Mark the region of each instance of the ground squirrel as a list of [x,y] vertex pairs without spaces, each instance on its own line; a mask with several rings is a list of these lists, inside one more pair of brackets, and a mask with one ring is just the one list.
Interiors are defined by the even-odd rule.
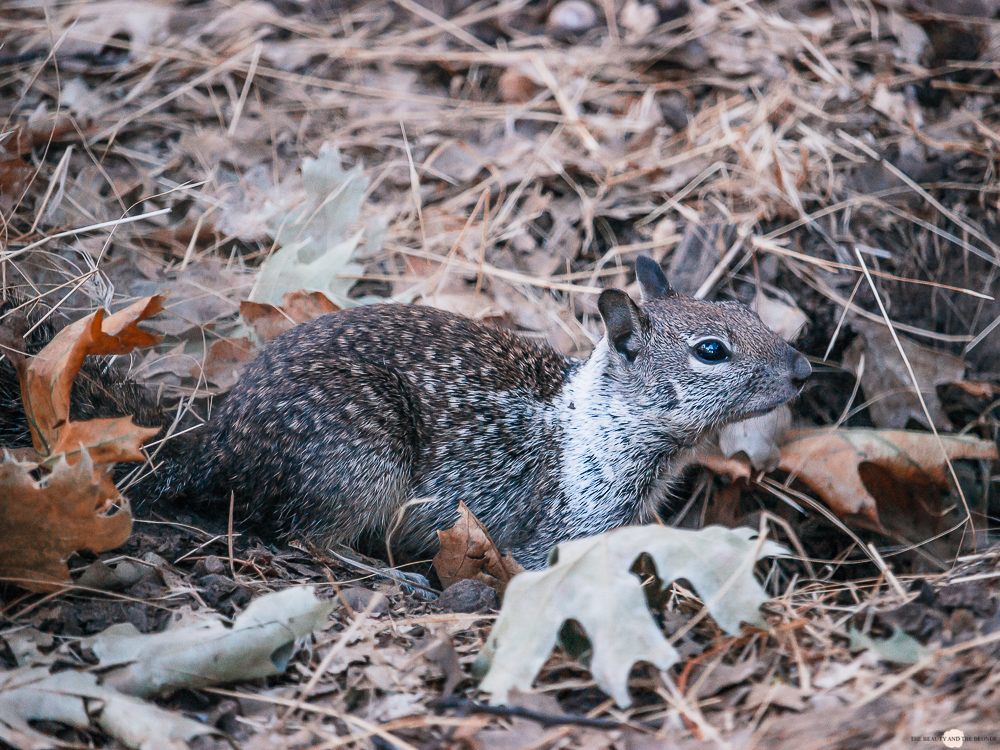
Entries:
[[[699,301],[674,294],[656,262],[641,256],[635,263],[643,299],[638,305],[622,290],[604,290],[597,303],[607,331],[587,360],[572,359],[497,327],[427,307],[385,304],[358,306],[304,323],[272,340],[248,368],[206,425],[169,440],[154,461],[160,465],[128,493],[139,502],[183,496],[213,498],[227,506],[232,492],[241,517],[262,529],[325,544],[383,540],[403,506],[411,501],[391,541],[397,558],[425,554],[437,544],[436,531],[453,525],[458,501],[463,499],[500,546],[528,568],[538,568],[556,543],[650,519],[676,469],[678,457],[712,428],[773,409],[791,399],[811,370],[809,363],[740,303]],[[135,413],[137,422],[165,427],[170,421],[146,391],[98,364],[87,366],[74,392],[74,407],[83,416]],[[5,445],[30,444],[12,367],[0,363],[0,437]]]

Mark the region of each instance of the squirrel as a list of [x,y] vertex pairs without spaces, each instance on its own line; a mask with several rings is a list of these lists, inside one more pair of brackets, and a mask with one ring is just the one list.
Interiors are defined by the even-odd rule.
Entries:
[[[247,367],[208,422],[165,440],[153,457],[153,468],[128,493],[146,503],[179,498],[214,498],[228,507],[231,494],[244,521],[287,537],[306,538],[321,546],[387,540],[397,556],[413,559],[436,548],[438,531],[453,526],[461,499],[485,526],[499,548],[528,569],[541,567],[556,543],[652,519],[686,453],[715,428],[775,409],[793,398],[811,371],[810,363],[741,303],[701,301],[675,294],[657,262],[642,255],[634,262],[642,297],[640,304],[620,289],[604,289],[597,302],[606,332],[587,359],[574,359],[501,328],[429,307],[395,304],[360,305],[305,322],[273,339]],[[131,414],[137,423],[167,431],[172,420],[146,389],[101,362],[86,365],[73,391],[75,418]],[[12,366],[0,361],[0,445],[31,444]],[[25,347],[36,350],[52,332],[41,326]]]

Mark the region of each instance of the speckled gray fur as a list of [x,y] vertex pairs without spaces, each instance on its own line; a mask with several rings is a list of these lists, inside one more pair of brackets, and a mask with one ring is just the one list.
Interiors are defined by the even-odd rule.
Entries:
[[[427,554],[436,546],[436,530],[453,525],[458,500],[464,500],[498,542],[528,568],[540,567],[554,543],[648,519],[663,496],[677,457],[713,427],[776,407],[793,397],[809,364],[741,304],[696,301],[673,295],[659,271],[646,265],[639,271],[646,299],[638,306],[620,292],[605,292],[600,303],[609,332],[587,360],[572,360],[501,329],[427,307],[384,305],[359,306],[303,324],[274,339],[246,370],[207,426],[172,443],[163,465],[132,491],[133,496],[164,498],[182,495],[226,501],[234,493],[241,516],[265,531],[327,544],[383,539],[393,526],[392,547],[397,559]],[[728,363],[707,366],[692,356],[691,344],[707,335],[725,340],[734,354]]]

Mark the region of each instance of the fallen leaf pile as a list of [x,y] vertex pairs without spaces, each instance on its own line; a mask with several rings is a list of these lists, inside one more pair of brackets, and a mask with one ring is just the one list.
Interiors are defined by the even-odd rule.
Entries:
[[131,532],[131,516],[128,501],[120,495],[109,474],[116,461],[143,461],[142,443],[157,434],[158,430],[136,426],[130,416],[77,422],[70,419],[70,395],[73,383],[86,356],[129,353],[133,348],[155,344],[160,338],[138,328],[139,322],[161,310],[161,297],[150,297],[106,318],[102,309],[62,329],[36,357],[28,358],[9,346],[4,351],[17,370],[37,460],[26,463],[6,453],[0,466],[0,578],[11,579],[29,589],[48,590],[70,580],[65,561],[70,553],[83,549],[99,552],[120,546]]
[[630,569],[643,552],[651,557],[663,584],[682,578],[690,582],[719,626],[727,633],[738,634],[741,622],[766,627],[758,608],[769,598],[754,578],[754,564],[761,558],[787,554],[787,550],[776,542],[755,540],[752,529],[730,529],[714,526],[695,531],[653,525],[623,528],[600,535],[557,545],[556,561],[544,570],[519,573],[509,584],[500,615],[476,663],[480,671],[489,668],[479,688],[491,694],[493,703],[502,703],[513,688],[527,691],[556,644],[563,624],[573,618],[583,627],[593,647],[593,656],[589,668],[598,686],[623,707],[631,704],[627,686],[628,673],[637,661],[645,661],[667,670],[681,658],[661,632],[649,608],[639,579]]
[[[257,236],[273,236],[273,247],[254,278],[250,273],[212,262],[183,269],[173,277],[139,285],[145,288],[170,291],[171,303],[155,326],[168,337],[169,350],[148,355],[142,376],[167,384],[208,383],[224,392],[233,386],[247,364],[269,340],[297,324],[357,303],[346,298],[365,266],[355,261],[355,256],[370,256],[380,250],[385,231],[384,219],[378,215],[362,223],[360,215],[369,180],[360,165],[345,171],[338,148],[325,143],[318,157],[303,159],[300,174],[290,176],[278,195],[230,193],[220,207],[220,223],[235,233],[246,232],[248,225],[259,225]],[[238,309],[240,320],[231,319]]]
[[[32,726],[30,722],[55,721],[81,729],[99,728],[129,747],[147,750],[176,750],[198,735],[220,734],[215,728],[147,702],[146,698],[180,687],[201,687],[270,676],[284,673],[298,640],[325,626],[334,602],[318,600],[311,587],[296,587],[258,597],[230,625],[217,618],[187,614],[161,633],[141,634],[129,623],[118,625],[78,642],[98,659],[95,669],[77,659],[73,669],[64,669],[72,652],[62,647],[58,653],[41,653],[36,644],[45,640],[44,634],[26,628],[0,634],[18,661],[16,669],[0,670],[0,739],[18,748],[36,750],[59,747],[62,743]],[[57,655],[61,670],[53,670]]]

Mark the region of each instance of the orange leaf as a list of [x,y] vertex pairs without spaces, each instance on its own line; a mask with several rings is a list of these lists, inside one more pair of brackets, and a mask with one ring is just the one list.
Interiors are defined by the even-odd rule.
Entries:
[[443,586],[447,587],[461,580],[471,579],[480,581],[495,589],[502,595],[510,579],[523,569],[509,554],[502,556],[484,527],[464,503],[460,502],[458,507],[459,519],[451,529],[438,532],[440,550],[433,559],[434,566]]
[[297,291],[293,293],[286,293],[283,297],[283,304],[279,307],[270,304],[247,301],[240,302],[240,313],[244,320],[254,331],[260,340],[265,343],[280,334],[298,324],[341,309],[320,292]]
[[102,309],[64,328],[49,343],[24,369],[21,381],[22,395],[35,448],[43,457],[50,457],[64,451],[76,451],[82,445],[91,449],[93,461],[98,464],[121,460],[140,461],[145,459],[139,449],[143,441],[157,434],[158,430],[134,426],[129,417],[113,420],[95,420],[83,423],[70,423],[69,418],[72,386],[86,355],[126,354],[136,347],[149,347],[162,339],[139,328],[137,323],[162,310],[162,296],[146,297],[125,309],[105,318]]
[[[37,482],[31,475],[36,464],[17,462],[8,453],[0,463],[0,547],[0,579],[12,580],[22,587],[36,591],[58,590],[60,584],[69,581],[69,571],[64,561],[73,552],[84,548],[98,553],[124,544],[130,533],[132,518],[127,500],[120,496],[111,479],[109,467],[96,467],[85,450],[73,466],[61,457],[51,473]],[[115,513],[108,515],[115,505],[120,506]]]
[[75,462],[83,445],[95,463],[104,464],[125,461],[141,461],[146,459],[141,450],[144,443],[159,433],[159,428],[146,428],[135,425],[130,417],[93,419],[80,422],[67,422],[59,431],[56,443],[52,446],[51,457],[66,455],[68,461]]
[[[946,489],[949,481],[946,462],[939,443],[932,433],[912,431],[856,429],[832,430],[817,429],[792,432],[781,448],[779,468],[794,475],[800,481],[807,485],[840,517],[860,515],[877,524],[879,520],[876,498],[871,495],[859,471],[864,464],[873,464],[887,471],[898,481],[937,486]],[[998,460],[998,451],[996,443],[965,436],[941,435],[948,460],[971,459]],[[746,462],[717,456],[698,457],[697,462],[716,472],[734,478],[750,478],[751,472]]]
[[203,375],[209,381],[224,389],[229,389],[235,384],[246,365],[256,356],[257,350],[252,341],[247,337],[219,339],[212,344],[203,365],[196,365],[191,368],[191,376],[196,377]]

